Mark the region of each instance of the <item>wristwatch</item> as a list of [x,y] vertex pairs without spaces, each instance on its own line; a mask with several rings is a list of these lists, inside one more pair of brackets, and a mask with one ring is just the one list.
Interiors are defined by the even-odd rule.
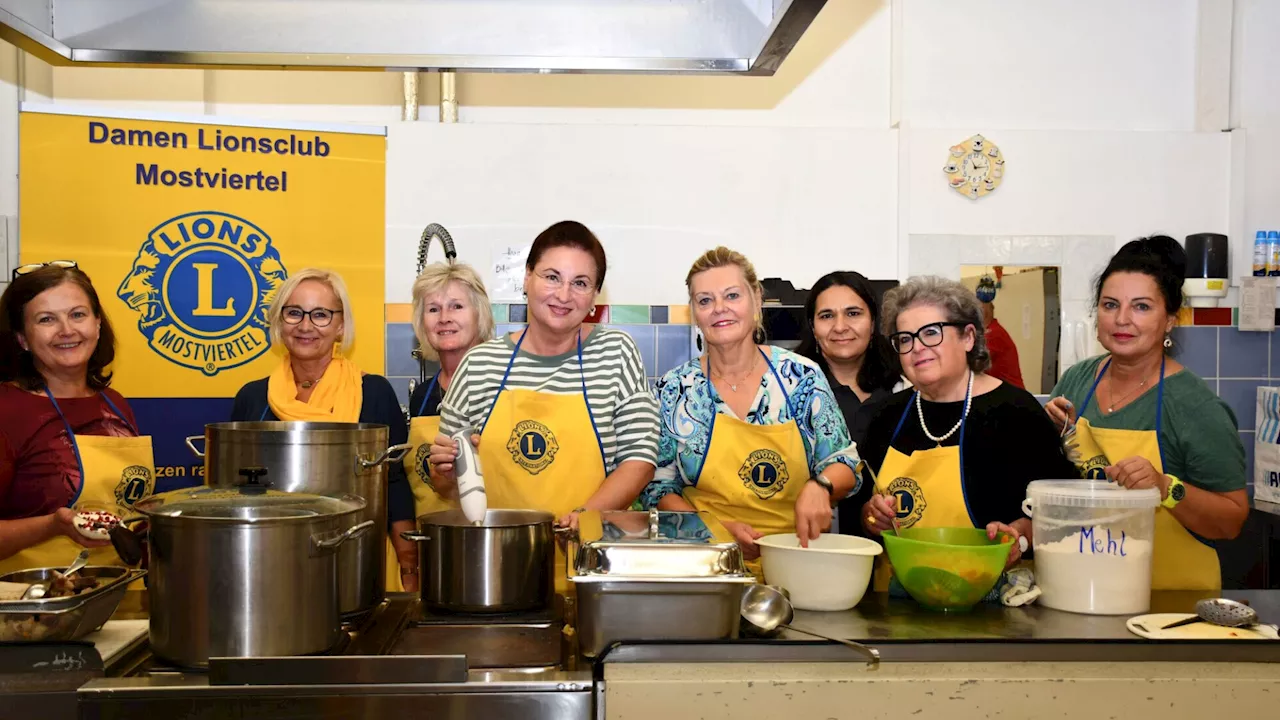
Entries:
[[809,479],[816,483],[827,491],[832,501],[835,501],[835,489],[832,483],[826,478],[820,474],[816,476]]
[[1166,475],[1170,480],[1166,496],[1160,504],[1167,509],[1173,509],[1185,498],[1186,490],[1184,483],[1178,478],[1172,475]]

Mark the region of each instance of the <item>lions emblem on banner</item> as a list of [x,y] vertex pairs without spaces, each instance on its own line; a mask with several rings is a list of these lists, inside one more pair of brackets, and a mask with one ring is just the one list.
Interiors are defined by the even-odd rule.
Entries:
[[542,423],[530,419],[517,424],[512,433],[506,446],[514,462],[535,476],[550,465],[559,449],[558,442],[553,432]]
[[267,232],[246,220],[220,211],[201,211],[166,220],[147,234],[130,272],[117,289],[117,296],[139,315],[138,328],[158,355],[183,367],[198,370],[208,376],[246,364],[263,354],[271,346],[266,311],[288,273]]
[[760,449],[752,452],[741,467],[738,473],[744,484],[762,499],[769,499],[782,490],[790,478],[785,462],[779,453],[766,449]]
[[923,492],[918,483],[914,479],[906,477],[900,477],[893,480],[888,487],[888,493],[893,499],[897,519],[900,527],[910,527],[917,523],[922,517],[927,505]]
[[131,508],[136,502],[153,494],[155,485],[154,475],[151,469],[141,465],[130,465],[123,470],[114,492],[117,504],[121,508]]

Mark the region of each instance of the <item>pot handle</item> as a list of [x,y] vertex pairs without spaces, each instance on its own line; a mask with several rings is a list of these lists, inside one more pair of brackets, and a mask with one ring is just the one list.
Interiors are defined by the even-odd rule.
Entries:
[[205,458],[205,452],[197,449],[194,443],[197,440],[203,440],[205,439],[204,435],[193,435],[185,438],[185,443],[189,449],[196,457]]
[[430,537],[422,534],[408,531],[400,532],[400,536],[405,540],[419,543],[429,541]]
[[316,536],[312,535],[312,543],[317,550],[328,550],[337,548],[347,541],[361,536],[376,524],[371,520],[367,520],[341,533],[325,539],[321,539]]
[[1034,510],[1032,500],[1029,498],[1025,498],[1021,506],[1024,513],[1029,517],[1034,517]]
[[362,469],[367,469],[387,463],[399,462],[409,450],[415,447],[409,443],[394,445],[388,448],[376,458],[371,460],[362,457],[357,460]]

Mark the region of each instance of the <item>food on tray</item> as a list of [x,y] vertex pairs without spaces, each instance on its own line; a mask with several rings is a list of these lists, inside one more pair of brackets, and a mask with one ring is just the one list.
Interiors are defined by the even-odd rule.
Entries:
[[[22,613],[5,613],[0,616],[0,642],[33,642],[53,638],[66,638],[79,623],[82,613],[73,611],[32,614]],[[62,598],[84,594],[113,579],[109,577],[95,577],[74,573],[68,577],[55,569],[43,600]]]
[[44,598],[55,598],[81,594],[98,586],[98,579],[93,577],[87,577],[77,573],[70,575],[64,575],[60,572],[53,571],[54,577]]
[[80,620],[78,613],[69,612],[58,614],[16,615],[6,616],[0,624],[0,642],[26,642],[39,641],[59,635],[64,635],[73,628]]
[[87,510],[78,512],[74,519],[74,523],[78,532],[87,538],[95,540],[108,540],[110,531],[121,524],[121,518],[107,511]]

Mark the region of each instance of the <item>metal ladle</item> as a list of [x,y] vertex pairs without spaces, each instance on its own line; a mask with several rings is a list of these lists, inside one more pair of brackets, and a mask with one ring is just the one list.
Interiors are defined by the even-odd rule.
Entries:
[[866,656],[870,665],[877,666],[880,660],[879,650],[851,641],[828,636],[795,627],[790,624],[794,617],[794,609],[788,597],[779,589],[768,585],[756,584],[749,587],[744,594],[741,604],[741,615],[748,632],[763,637],[773,637],[784,629],[844,645]]
[[1162,630],[1184,626],[1200,622],[1231,628],[1249,628],[1259,624],[1259,616],[1253,608],[1238,601],[1222,598],[1198,600],[1196,607],[1196,616],[1188,618],[1163,626]]
[[[73,562],[62,574],[64,576],[69,576],[82,569],[87,565],[89,559],[90,553],[89,549],[83,549]],[[31,586],[23,595],[22,600],[38,600],[44,598],[48,591],[49,587],[47,584],[37,583]]]

